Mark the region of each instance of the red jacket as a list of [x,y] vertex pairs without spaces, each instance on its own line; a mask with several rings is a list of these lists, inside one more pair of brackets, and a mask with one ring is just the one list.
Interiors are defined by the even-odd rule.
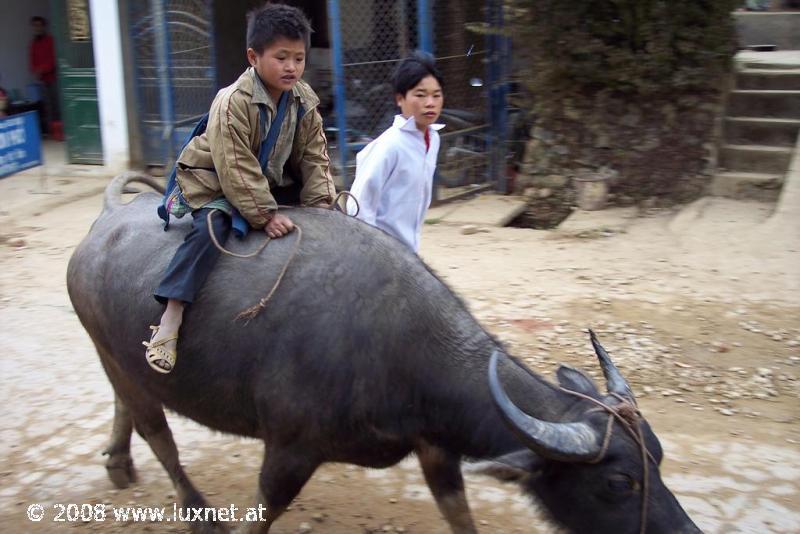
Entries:
[[33,73],[36,74],[39,80],[46,84],[52,84],[55,80],[56,76],[55,72],[56,64],[53,39],[51,35],[45,35],[34,38],[30,47],[30,68]]

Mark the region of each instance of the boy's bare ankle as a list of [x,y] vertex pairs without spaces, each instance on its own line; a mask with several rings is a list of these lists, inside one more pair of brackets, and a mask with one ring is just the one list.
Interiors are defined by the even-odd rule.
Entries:
[[155,337],[156,340],[176,333],[179,329],[182,323],[184,304],[179,301],[171,299],[168,303],[167,307],[160,320],[158,333]]
[[180,327],[180,323],[168,322],[162,321],[159,326],[159,330],[153,340],[157,340],[168,336],[177,333]]

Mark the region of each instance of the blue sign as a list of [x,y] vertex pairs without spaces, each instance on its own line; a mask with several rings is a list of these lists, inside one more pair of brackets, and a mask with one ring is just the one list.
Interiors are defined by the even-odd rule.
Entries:
[[22,170],[42,164],[41,141],[39,126],[38,112],[32,111],[17,115],[13,115],[5,118],[0,118],[0,178]]

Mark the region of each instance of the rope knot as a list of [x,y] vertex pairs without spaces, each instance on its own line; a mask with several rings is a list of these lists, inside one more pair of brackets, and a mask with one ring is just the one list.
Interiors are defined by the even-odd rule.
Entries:
[[612,408],[619,416],[621,418],[630,425],[635,428],[640,417],[640,414],[637,408],[629,402],[626,401],[617,405]]

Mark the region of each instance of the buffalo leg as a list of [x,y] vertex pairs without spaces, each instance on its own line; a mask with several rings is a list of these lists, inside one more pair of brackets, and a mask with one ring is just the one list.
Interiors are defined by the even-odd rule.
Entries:
[[260,510],[259,522],[250,524],[248,532],[252,534],[264,534],[268,533],[272,523],[280,517],[320,464],[295,450],[267,448],[259,477],[259,488],[256,507]]
[[136,481],[136,474],[130,454],[130,447],[133,424],[128,408],[119,396],[115,394],[115,411],[111,437],[109,445],[104,451],[109,457],[106,463],[107,473],[113,484],[118,488],[126,488],[131,483]]
[[[178,451],[161,406],[148,406],[143,412],[132,407],[134,422],[136,429],[148,444],[159,461],[167,472],[177,492],[178,501],[183,508],[204,508],[208,506],[204,497],[194,486],[180,464]],[[214,532],[223,532],[227,530],[217,523],[193,522],[189,525],[193,532],[209,533]]]
[[451,454],[439,448],[426,443],[422,443],[415,449],[427,483],[436,501],[438,508],[449,524],[453,532],[457,534],[473,534],[477,533],[466,498],[463,479],[460,468],[460,457]]

